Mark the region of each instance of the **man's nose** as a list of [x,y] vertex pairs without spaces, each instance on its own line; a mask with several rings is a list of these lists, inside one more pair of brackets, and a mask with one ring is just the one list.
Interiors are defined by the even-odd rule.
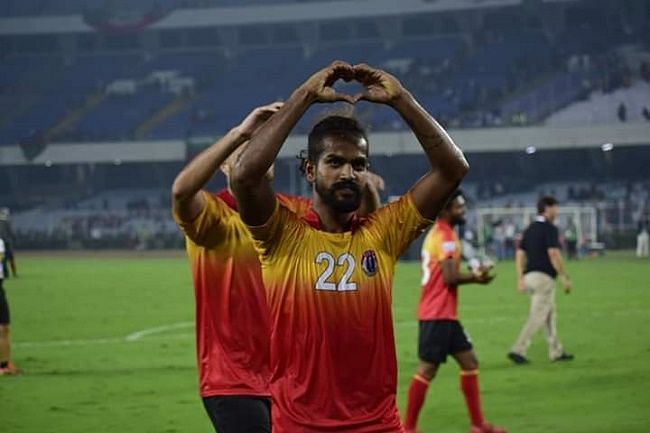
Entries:
[[339,176],[344,179],[353,179],[356,177],[356,173],[351,164],[344,164],[344,165]]

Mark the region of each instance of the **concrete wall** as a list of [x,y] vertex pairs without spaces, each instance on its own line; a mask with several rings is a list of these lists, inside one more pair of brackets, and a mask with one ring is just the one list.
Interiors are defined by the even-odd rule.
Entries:
[[[528,146],[534,146],[537,150],[599,147],[605,143],[611,143],[615,146],[650,145],[650,122],[636,124],[618,124],[563,128],[542,127],[494,128],[451,130],[450,134],[457,144],[466,152],[524,151]],[[42,154],[35,158],[32,164],[44,164],[47,160],[54,164],[68,164],[89,162],[96,163],[112,163],[116,160],[123,162],[147,162],[184,161],[186,153],[186,143],[181,140],[164,140],[160,141],[143,141],[108,143],[63,143],[49,145]],[[415,154],[421,153],[421,149],[413,134],[409,132],[396,132],[392,133],[375,133],[370,135],[371,155]],[[28,164],[18,146],[0,146],[0,166]],[[290,136],[279,156],[295,156],[300,149],[306,148],[307,139],[304,135]],[[206,137],[205,142],[209,143],[210,139]]]

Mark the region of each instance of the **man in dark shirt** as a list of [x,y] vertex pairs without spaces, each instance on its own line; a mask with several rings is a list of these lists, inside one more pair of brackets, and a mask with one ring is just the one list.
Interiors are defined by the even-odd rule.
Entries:
[[[18,370],[10,359],[11,346],[10,341],[10,316],[9,307],[3,287],[4,272],[2,267],[0,264],[0,376],[18,374]],[[5,248],[5,244],[1,237],[0,239],[0,260],[4,258]]]
[[508,358],[517,364],[525,364],[529,362],[525,355],[534,334],[543,326],[549,346],[549,358],[554,361],[565,361],[572,360],[574,356],[565,352],[557,336],[556,321],[555,288],[555,278],[559,275],[560,281],[566,294],[570,293],[572,285],[566,272],[560,249],[558,230],[554,223],[558,210],[558,202],[554,197],[547,196],[540,199],[537,205],[538,215],[525,231],[522,240],[516,253],[516,266],[518,278],[518,288],[521,293],[531,293],[531,306],[528,319],[517,340],[508,354]]
[[9,278],[9,267],[11,268],[11,272],[14,277],[17,277],[15,260],[13,252],[15,244],[15,236],[9,219],[10,213],[9,208],[4,207],[0,209],[0,236],[3,240],[5,245],[5,251],[1,266],[3,266],[5,278]]

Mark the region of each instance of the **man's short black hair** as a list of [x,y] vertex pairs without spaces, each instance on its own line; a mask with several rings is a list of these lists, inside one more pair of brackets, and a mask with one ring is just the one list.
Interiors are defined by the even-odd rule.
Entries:
[[462,189],[459,188],[454,191],[449,198],[446,204],[445,205],[444,209],[450,209],[452,205],[456,198],[461,197],[465,198],[465,196],[462,190]]
[[335,115],[330,115],[319,121],[313,128],[308,135],[308,140],[307,157],[312,163],[316,163],[323,151],[323,140],[326,136],[337,135],[354,138],[355,140],[362,138],[367,141],[367,135],[365,130],[357,119],[351,116]]
[[537,210],[538,214],[542,214],[545,212],[546,208],[558,205],[559,204],[558,200],[551,196],[542,196],[544,197],[540,198],[537,204]]

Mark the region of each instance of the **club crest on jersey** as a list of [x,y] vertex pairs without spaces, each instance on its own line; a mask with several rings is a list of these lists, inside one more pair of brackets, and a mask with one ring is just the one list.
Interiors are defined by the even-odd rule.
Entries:
[[378,267],[378,262],[376,254],[373,250],[368,250],[363,253],[361,261],[363,271],[369,276],[373,276],[377,273]]

